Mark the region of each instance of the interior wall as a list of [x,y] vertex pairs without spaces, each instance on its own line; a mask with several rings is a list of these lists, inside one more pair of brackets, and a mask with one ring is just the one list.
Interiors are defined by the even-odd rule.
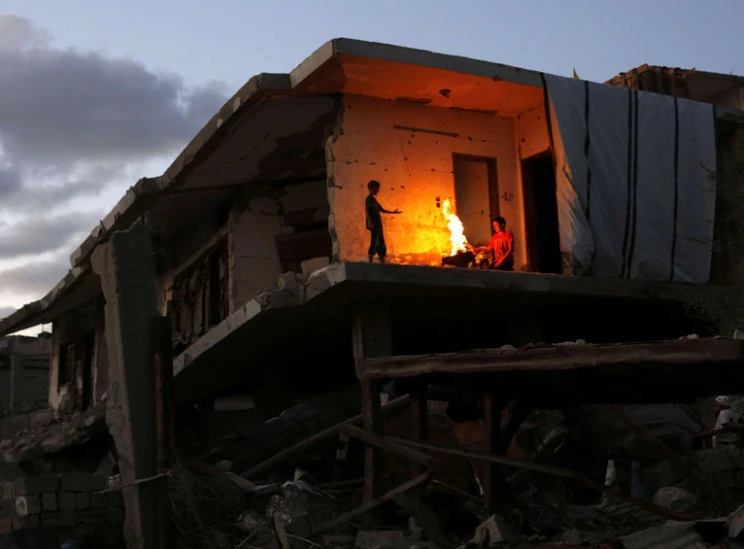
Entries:
[[231,274],[229,281],[230,311],[234,311],[251,299],[261,290],[275,285],[281,270],[278,253],[275,242],[275,237],[283,232],[278,202],[275,198],[257,197],[249,200],[246,205],[236,205],[231,213],[229,222],[228,267]]
[[418,104],[346,95],[343,99],[342,123],[327,144],[329,200],[332,211],[329,224],[334,242],[334,261],[359,261],[366,258],[369,236],[365,223],[364,200],[368,193],[366,185],[371,178],[380,181],[382,186],[378,200],[388,210],[400,209],[403,213],[397,216],[383,216],[383,222],[389,262],[440,265],[442,255],[450,254],[449,231],[436,199],[454,198],[453,154],[469,155],[496,159],[499,194],[499,209],[515,236],[515,266],[518,270],[524,263],[525,251],[521,193],[517,163],[515,120],[493,114],[428,107]]
[[522,159],[527,158],[548,151],[550,147],[549,137],[544,104],[534,109],[525,112],[519,115],[517,119],[518,142],[519,156]]

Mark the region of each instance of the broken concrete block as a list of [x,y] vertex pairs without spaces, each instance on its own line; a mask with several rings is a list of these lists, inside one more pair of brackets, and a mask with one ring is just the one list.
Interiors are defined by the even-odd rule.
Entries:
[[680,512],[689,511],[698,508],[701,504],[698,497],[684,489],[677,487],[669,486],[671,487],[664,487],[656,491],[653,497],[653,503],[663,508]]
[[359,549],[392,549],[402,547],[405,540],[403,533],[397,530],[392,530],[388,531],[359,531],[355,540],[355,546]]
[[15,480],[15,496],[40,494],[46,492],[55,492],[59,490],[59,479],[53,475],[45,475],[41,476],[33,476],[21,477]]
[[58,510],[57,499],[57,494],[55,492],[42,494],[42,511],[54,511]]
[[725,447],[717,448],[695,451],[695,457],[703,473],[707,475],[724,471],[728,471],[734,467],[734,463],[730,449]]
[[83,510],[90,508],[91,504],[91,497],[90,493],[86,492],[75,493],[75,509]]
[[744,505],[742,505],[731,513],[727,519],[726,524],[728,528],[729,538],[737,538],[744,530]]
[[518,540],[519,538],[509,527],[503,517],[497,515],[493,515],[476,528],[475,534],[471,542],[476,544],[480,547],[488,546],[493,547],[502,542],[510,543]]
[[35,530],[40,528],[40,515],[36,514],[37,515],[15,515],[12,520],[13,520],[13,530],[19,530],[24,529]]
[[91,494],[91,503],[93,507],[97,508],[102,507],[106,507],[108,503],[107,494],[102,492],[95,492]]
[[70,473],[62,476],[60,480],[60,490],[70,492],[90,492],[93,488],[93,475],[82,473]]
[[301,267],[302,273],[308,275],[329,265],[331,260],[327,257],[318,257],[316,258],[309,259],[301,262]]
[[60,492],[58,495],[58,506],[60,510],[75,510],[75,493],[69,492]]
[[37,514],[41,512],[41,497],[37,495],[31,495],[27,496],[16,496],[15,503],[15,511],[17,515],[24,516]]

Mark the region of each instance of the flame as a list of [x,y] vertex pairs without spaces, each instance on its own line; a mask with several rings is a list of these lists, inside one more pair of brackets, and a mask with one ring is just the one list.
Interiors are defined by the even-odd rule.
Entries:
[[453,211],[451,202],[448,198],[443,201],[443,206],[442,211],[447,223],[448,228],[450,232],[450,237],[451,249],[450,256],[454,256],[459,252],[467,250],[468,242],[464,234],[464,228],[461,221]]

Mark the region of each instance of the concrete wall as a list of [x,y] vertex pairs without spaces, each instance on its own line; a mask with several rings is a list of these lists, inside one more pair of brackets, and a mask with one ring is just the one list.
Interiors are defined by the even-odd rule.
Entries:
[[549,150],[550,145],[544,105],[539,107],[525,112],[519,115],[517,119],[518,143],[519,155],[521,160]]
[[80,307],[56,320],[53,324],[51,366],[49,378],[49,405],[52,410],[58,411],[61,405],[79,409],[82,397],[83,381],[82,372],[76,372],[75,378],[68,383],[60,386],[60,354],[62,346],[69,343],[79,344],[86,333],[94,332],[94,347],[92,355],[91,374],[90,382],[92,391],[91,406],[100,401],[107,389],[108,369],[108,357],[104,335],[102,302],[96,301]]
[[[0,414],[11,412],[15,415],[47,408],[47,400],[49,381],[51,345],[51,336],[47,334],[39,337],[11,336],[3,339],[0,349]],[[12,401],[12,375],[13,355],[21,355],[21,366],[20,379],[17,386],[16,403],[14,408]]]
[[254,297],[259,291],[275,284],[281,271],[279,258],[274,239],[276,235],[281,234],[282,228],[278,202],[275,198],[257,197],[250,199],[245,207],[238,206],[234,208],[230,216],[228,269],[232,275],[229,280],[230,310],[233,311]]
[[436,207],[436,198],[454,198],[453,153],[497,159],[500,212],[507,220],[516,240],[516,268],[523,266],[525,255],[522,197],[517,158],[515,120],[489,114],[450,110],[356,96],[344,96],[342,121],[327,145],[329,199],[332,209],[329,224],[334,241],[334,261],[359,261],[366,258],[369,234],[365,227],[364,200],[367,194],[366,183],[373,178],[382,183],[379,201],[388,210],[403,210],[403,215],[383,217],[390,262],[440,265],[442,254],[449,254],[449,233],[440,209]]

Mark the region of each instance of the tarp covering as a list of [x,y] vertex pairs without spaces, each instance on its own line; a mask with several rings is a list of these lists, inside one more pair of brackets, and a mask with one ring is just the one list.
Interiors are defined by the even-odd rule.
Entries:
[[556,160],[556,177],[561,253],[579,265],[581,273],[597,276],[706,284],[710,274],[716,193],[714,180],[711,176],[716,169],[715,113],[713,105],[545,74],[544,81],[549,101],[549,120]]

